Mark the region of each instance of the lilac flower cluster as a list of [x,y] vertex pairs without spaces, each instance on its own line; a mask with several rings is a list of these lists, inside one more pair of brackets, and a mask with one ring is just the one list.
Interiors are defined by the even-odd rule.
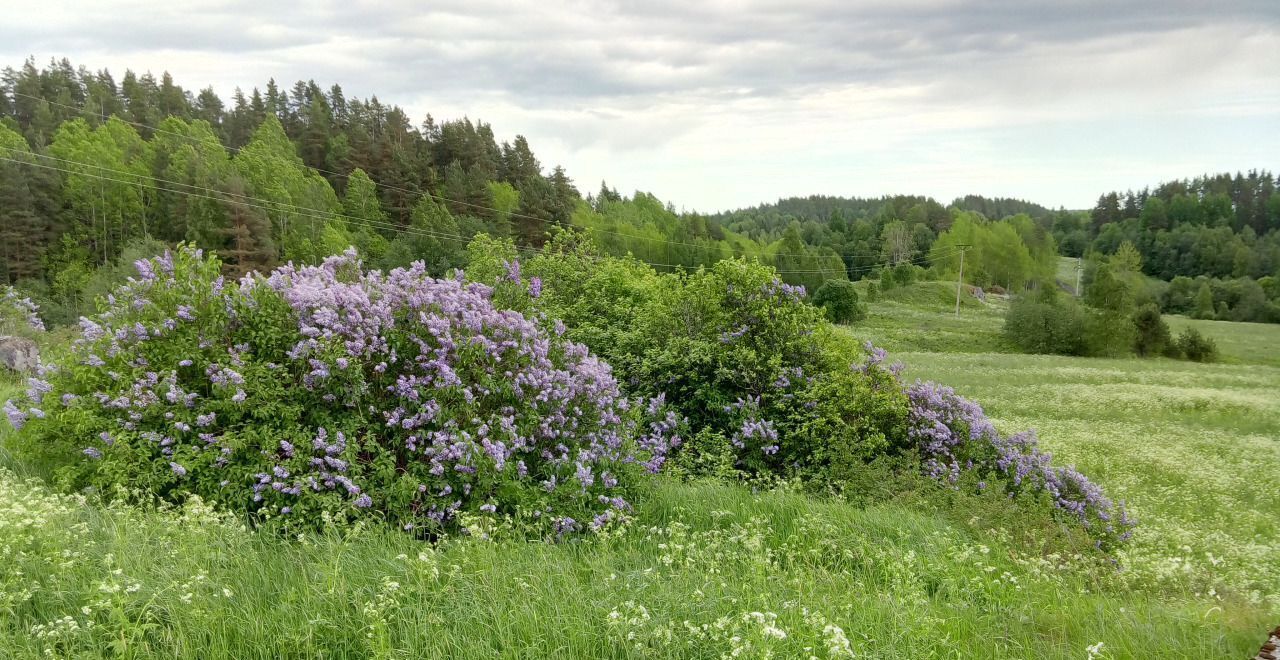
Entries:
[[[755,449],[766,455],[776,454],[780,448],[778,444],[778,433],[772,422],[762,417],[761,410],[760,396],[750,396],[727,406],[725,412],[738,415],[742,421],[740,427],[730,438],[731,445],[740,450]],[[789,381],[783,382],[786,378],[780,378],[774,388],[781,389],[789,386]]]
[[1085,527],[1102,537],[1122,541],[1128,539],[1135,523],[1127,516],[1123,502],[1113,503],[1100,488],[1072,467],[1055,467],[1050,454],[1039,450],[1034,430],[1003,437],[977,403],[960,396],[951,388],[934,383],[917,381],[905,388],[910,404],[909,439],[924,461],[924,469],[929,476],[955,484],[963,472],[974,471],[983,476],[991,475],[1003,478],[1012,496],[1022,492],[1048,493],[1055,507],[1078,519]]
[[6,320],[3,317],[12,315],[18,321],[25,324],[29,329],[40,332],[45,331],[45,326],[38,313],[38,306],[28,298],[24,296],[11,286],[2,287],[3,293],[0,297],[0,321]]
[[[228,287],[217,273],[218,264],[189,249],[138,263],[139,277],[112,294],[105,313],[80,322],[82,333],[61,378],[33,381],[26,402],[4,404],[8,418],[54,446],[85,435],[83,421],[69,434],[73,419],[97,419],[90,446],[75,445],[87,479],[153,478],[155,490],[197,492],[211,501],[297,521],[375,515],[408,529],[449,530],[463,511],[540,520],[545,530],[561,532],[599,527],[626,514],[629,475],[658,471],[685,423],[661,401],[632,401],[621,395],[610,368],[582,346],[546,332],[522,314],[494,307],[490,286],[430,278],[422,263],[385,273],[364,270],[352,251],[315,266],[286,266]],[[46,424],[31,425],[47,393],[63,397]],[[167,468],[134,475],[151,460]],[[518,264],[507,275],[518,278]]]

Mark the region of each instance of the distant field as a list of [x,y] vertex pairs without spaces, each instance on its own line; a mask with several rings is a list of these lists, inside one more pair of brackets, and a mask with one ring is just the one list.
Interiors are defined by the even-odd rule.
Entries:
[[1057,281],[1067,286],[1070,291],[1074,293],[1076,290],[1077,272],[1076,268],[1079,260],[1073,257],[1059,257],[1055,277]]
[[[1004,315],[1008,307],[1007,299],[989,295],[985,303],[969,295],[963,296],[960,316],[955,315],[955,283],[943,282],[923,282],[884,293],[877,301],[868,303],[868,319],[846,329],[860,340],[872,339],[886,350],[969,353],[1011,353],[1017,350],[1002,337]],[[1230,364],[1254,364],[1280,367],[1280,325],[1191,319],[1181,316],[1165,315],[1165,319],[1174,335],[1186,327],[1194,327],[1217,343],[1223,363]],[[859,294],[865,295],[866,283],[858,282]]]
[[1137,593],[1176,594],[1199,601],[1205,617],[1217,616],[1223,603],[1237,602],[1259,614],[1280,615],[1280,494],[1269,477],[1280,460],[1280,325],[1203,321],[1167,316],[1174,333],[1192,325],[1217,341],[1224,360],[1221,364],[1201,364],[1163,359],[1100,359],[1006,353],[999,339],[1002,311],[996,307],[971,311],[960,322],[931,305],[874,303],[868,321],[848,331],[852,335],[882,345],[906,365],[906,377],[940,381],[977,400],[1007,430],[1038,428],[1042,444],[1065,462],[1074,463],[1114,495],[1128,500],[1141,523],[1129,548],[1122,555],[1125,579]]
[[1221,598],[1243,599],[1280,612],[1280,493],[1271,478],[1280,455],[1280,368],[1254,365],[1205,365],[1167,360],[1108,360],[1051,356],[975,354],[902,353],[893,356],[908,365],[906,376],[941,381],[980,401],[1001,427],[1013,430],[1037,427],[1043,444],[1065,463],[1074,463],[1118,497],[1128,500],[1141,523],[1122,559],[1133,585],[1160,591],[1171,589],[1203,597],[1206,612]]
[[1175,336],[1186,327],[1193,327],[1216,342],[1224,362],[1238,364],[1260,364],[1280,367],[1280,324],[1245,323],[1209,320],[1196,320],[1181,316],[1164,316]]
[[[877,301],[868,304],[868,319],[849,328],[850,332],[861,340],[874,339],[878,345],[890,351],[919,350],[938,352],[1004,352],[1014,350],[1000,335],[1007,302],[995,296],[988,296],[986,303],[967,293],[962,294],[960,316],[955,315],[955,282],[921,282],[908,287],[895,289],[881,295]],[[858,282],[860,295],[865,295],[866,283]]]

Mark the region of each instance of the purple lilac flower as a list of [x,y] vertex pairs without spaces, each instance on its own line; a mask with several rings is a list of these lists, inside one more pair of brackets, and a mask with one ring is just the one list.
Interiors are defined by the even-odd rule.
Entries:
[[[1112,503],[1099,487],[1074,469],[1052,466],[1050,455],[1039,451],[1034,431],[1007,436],[999,434],[979,405],[956,394],[952,388],[926,382],[918,381],[906,388],[910,406],[910,426],[908,435],[925,461],[926,474],[955,484],[963,471],[977,470],[1002,476],[1008,480],[1012,496],[1023,490],[1050,493],[1056,507],[1080,520],[1087,527],[1096,528],[1101,524],[1106,532],[1117,532],[1120,539],[1128,538],[1132,524],[1124,513],[1124,503]],[[1125,521],[1118,527],[1112,521],[1117,515]],[[872,360],[883,361],[882,355],[872,353]],[[980,488],[987,488],[986,480],[980,482]]]
[[38,314],[38,306],[27,297],[21,295],[17,290],[10,286],[3,286],[4,294],[2,298],[3,304],[15,309],[24,316],[28,326],[32,329],[41,332],[45,331],[45,326]]
[[[273,378],[317,388],[336,413],[348,407],[354,424],[365,414],[380,423],[343,430],[360,434],[361,452],[348,451],[345,433],[318,429],[309,447],[275,439],[280,449],[247,448],[244,457],[275,456],[280,465],[266,464],[256,482],[244,486],[263,509],[280,511],[312,493],[345,492],[358,508],[372,507],[372,497],[353,482],[370,442],[409,452],[411,476],[425,481],[414,495],[422,519],[445,525],[469,507],[467,500],[491,492],[479,482],[495,470],[529,488],[585,490],[584,503],[601,507],[588,514],[606,522],[628,506],[618,495],[617,464],[636,463],[657,471],[671,448],[679,445],[678,428],[685,422],[657,401],[633,404],[621,395],[610,368],[580,345],[566,340],[562,322],[546,333],[537,320],[493,306],[493,287],[431,278],[421,263],[386,273],[363,271],[353,251],[312,266],[284,266],[265,276],[247,277],[227,288],[221,280],[206,289],[214,298],[212,309],[231,317],[255,308],[262,295],[278,295],[297,320],[295,340],[276,361]],[[78,358],[100,354],[122,371],[89,400],[157,448],[175,474],[187,473],[176,457],[217,448],[212,470],[229,464],[231,450],[217,434],[204,432],[224,421],[204,407],[184,376],[159,361],[142,377],[135,342],[176,340],[156,324],[151,293],[188,282],[181,266],[188,255],[176,255],[168,267],[162,260],[149,262],[152,279],[117,290],[109,311],[83,324]],[[230,344],[222,326],[210,322],[197,339],[202,355],[186,354],[179,367],[201,362],[208,385],[233,392],[232,402],[247,401],[245,374],[258,367],[250,344]],[[368,387],[329,387],[321,381],[348,367],[369,378]],[[547,510],[543,519],[560,533],[582,530],[583,525]],[[165,312],[182,322],[198,316],[185,306]],[[167,419],[172,435],[162,435],[154,422]],[[519,263],[508,264],[509,277],[519,283]],[[541,280],[530,278],[530,294],[540,295]],[[140,325],[139,300],[149,325]],[[172,428],[197,430],[196,434],[172,433]],[[503,501],[485,501],[497,513]],[[224,479],[221,488],[238,488]],[[24,419],[31,414],[13,407]]]
[[146,259],[138,259],[134,264],[140,276],[143,281],[150,281],[156,278],[150,260]]

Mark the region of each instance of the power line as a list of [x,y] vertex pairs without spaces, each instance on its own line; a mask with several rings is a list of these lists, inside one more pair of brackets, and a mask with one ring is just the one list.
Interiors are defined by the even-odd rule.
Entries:
[[[291,212],[304,217],[321,220],[343,218],[364,225],[421,236],[469,242],[473,237],[465,235],[431,231],[412,226],[402,227],[389,223],[362,218],[335,211],[326,211],[189,184],[158,179],[147,174],[138,174],[83,162],[0,146],[4,150],[22,155],[50,160],[70,165],[84,167],[132,178],[120,178],[0,156],[1,161],[97,179],[115,183],[221,202],[228,198],[235,198],[237,203],[268,212]],[[880,265],[857,269],[845,269],[841,259],[841,267],[810,269],[774,269],[780,274],[826,274],[870,271]],[[635,260],[653,267],[674,268],[691,267],[687,265],[646,261],[632,256]],[[171,190],[146,182],[150,180],[189,189],[188,190]],[[537,253],[546,253],[545,248],[525,246],[516,250]],[[925,260],[944,258],[948,254],[926,256]],[[811,258],[819,255],[806,254]]]

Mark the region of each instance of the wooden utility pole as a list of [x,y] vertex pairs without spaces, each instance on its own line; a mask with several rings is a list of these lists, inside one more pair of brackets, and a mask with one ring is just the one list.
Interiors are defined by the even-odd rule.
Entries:
[[968,244],[960,244],[956,246],[960,251],[960,261],[959,272],[957,282],[955,315],[959,318],[963,273],[964,258],[965,252],[972,246]]

